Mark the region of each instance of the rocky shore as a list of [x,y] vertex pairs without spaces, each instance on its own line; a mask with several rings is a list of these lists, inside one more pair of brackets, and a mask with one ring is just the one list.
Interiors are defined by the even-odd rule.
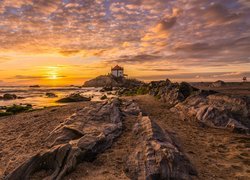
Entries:
[[[249,128],[250,102],[249,97],[224,94],[211,90],[202,90],[187,83],[173,83],[169,80],[164,81],[156,81],[131,87],[120,87],[116,88],[117,95],[121,98],[103,96],[102,101],[93,102],[88,98],[76,94],[72,94],[62,99],[63,102],[71,102],[71,104],[60,107],[49,108],[32,112],[27,112],[7,117],[0,117],[0,145],[4,148],[0,150],[0,176],[5,179],[15,180],[24,179],[77,179],[81,178],[88,179],[101,179],[105,178],[110,179],[221,179],[246,179],[250,175],[249,162],[249,156],[247,152],[249,145]],[[106,86],[100,91],[107,94],[115,89],[113,87]]]
[[[100,103],[93,103],[77,112],[68,118],[52,131],[46,139],[47,149],[40,153],[33,156],[19,166],[11,172],[5,171],[6,176],[5,179],[28,179],[29,177],[38,178],[37,173],[41,176],[40,171],[45,170],[51,173],[43,173],[43,178],[56,179],[62,179],[63,177],[76,169],[77,164],[84,162],[90,162],[94,160],[96,156],[111,147],[116,138],[121,136],[123,129],[123,116],[139,116],[134,125],[134,135],[141,139],[139,144],[137,144],[134,152],[128,155],[128,160],[124,168],[126,173],[131,179],[144,177],[145,179],[157,177],[160,178],[176,178],[189,179],[193,175],[198,175],[188,159],[180,150],[169,134],[164,131],[154,122],[147,116],[143,116],[139,106],[132,101],[122,101],[118,99],[113,100]],[[142,155],[138,159],[138,153]],[[144,164],[148,167],[141,166],[139,165]]]
[[209,90],[201,90],[192,86],[189,84],[184,82],[180,83],[173,83],[168,79],[165,81],[151,82],[148,86],[148,91],[150,95],[152,95],[172,108],[173,111],[177,111],[180,115],[183,120],[188,120],[194,119],[198,121],[203,124],[214,127],[223,128],[228,128],[234,131],[239,132],[249,133],[250,125],[250,97],[246,96],[239,96],[227,95],[219,93],[215,91]]

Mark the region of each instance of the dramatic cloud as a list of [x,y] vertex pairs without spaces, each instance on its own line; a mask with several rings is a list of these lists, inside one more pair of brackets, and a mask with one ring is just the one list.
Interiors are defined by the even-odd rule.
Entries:
[[[0,0],[0,60],[1,68],[15,68],[19,63],[32,71],[30,67],[25,66],[52,64],[51,58],[57,64],[63,63],[69,65],[79,64],[106,67],[108,63],[111,66],[119,63],[135,70],[135,76],[139,75],[141,70],[149,69],[157,74],[163,74],[165,70],[174,74],[182,73],[188,73],[192,71],[202,71],[207,73],[226,72],[244,72],[250,68],[250,4],[248,0],[177,0],[82,0]],[[77,73],[89,73],[89,71],[79,72]],[[26,62],[25,65],[19,62]]]

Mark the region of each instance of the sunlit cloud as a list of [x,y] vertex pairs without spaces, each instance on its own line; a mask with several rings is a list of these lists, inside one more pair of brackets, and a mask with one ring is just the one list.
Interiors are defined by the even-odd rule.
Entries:
[[[81,79],[91,78],[97,75],[108,73],[111,65],[120,64],[126,67],[132,77],[139,77],[144,76],[143,70],[156,78],[164,77],[166,71],[181,78],[178,74],[195,72],[214,73],[215,76],[208,76],[212,79],[219,78],[216,73],[230,74],[226,78],[236,78],[231,72],[236,71],[240,73],[246,72],[250,67],[250,4],[248,0],[194,0],[190,1],[184,0],[129,0],[125,1],[119,0],[37,0],[0,0],[0,69],[12,68],[10,72],[0,71],[0,77],[2,81],[18,74],[30,75],[32,77],[44,77],[48,80],[64,80],[68,78],[76,79],[79,84]],[[65,67],[52,70],[38,68],[56,66],[62,63]],[[202,80],[203,75],[188,76],[188,77]]]

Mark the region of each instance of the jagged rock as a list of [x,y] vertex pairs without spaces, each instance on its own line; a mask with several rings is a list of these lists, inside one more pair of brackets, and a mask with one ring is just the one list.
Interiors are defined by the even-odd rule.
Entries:
[[193,87],[187,83],[186,82],[178,83],[173,83],[169,80],[168,79],[165,81],[153,81],[148,85],[149,89],[149,94],[154,96],[160,100],[164,102],[166,102],[170,105],[175,105],[178,103],[183,101],[194,92],[198,91],[198,89]]
[[28,179],[32,176],[35,176],[35,173],[42,170],[49,171],[47,175],[46,179],[53,179],[58,180],[63,178],[67,174],[73,171],[80,162],[87,161],[91,161],[95,159],[96,155],[102,152],[111,146],[115,138],[117,138],[122,133],[122,126],[121,113],[119,109],[120,101],[115,98],[112,102],[98,103],[94,103],[78,112],[67,119],[56,128],[51,133],[47,140],[51,147],[48,151],[35,155],[18,167],[5,178],[9,180],[19,180]]
[[53,98],[58,97],[55,93],[48,92],[44,95],[49,98]]
[[70,94],[70,95],[64,98],[58,100],[57,102],[62,103],[76,102],[85,101],[90,101],[91,99],[92,98],[81,96],[83,95],[77,94]]
[[127,165],[125,171],[130,179],[186,179],[190,179],[194,175],[198,175],[195,169],[187,158],[180,150],[173,140],[170,134],[164,131],[153,121],[147,116],[141,116],[138,123],[134,128],[134,134],[138,140],[137,146],[132,154],[128,158]]
[[217,127],[225,128],[230,127],[237,131],[241,131],[245,132],[249,131],[250,125],[249,118],[250,120],[250,99],[246,97],[233,97],[228,95],[214,94],[209,95],[203,94],[193,95],[189,97],[183,102],[176,105],[175,107],[180,114],[183,119],[194,118],[203,123],[210,126]]

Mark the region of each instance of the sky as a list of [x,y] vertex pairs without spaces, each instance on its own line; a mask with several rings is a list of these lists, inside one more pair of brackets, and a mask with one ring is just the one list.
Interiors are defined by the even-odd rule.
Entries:
[[243,76],[250,77],[250,0],[244,0],[21,0],[0,0],[0,85],[29,85],[33,84],[50,85],[59,85],[82,84],[87,80],[103,74],[108,74],[112,66],[118,65],[123,66],[128,77],[147,81],[164,79],[168,78],[174,81],[215,81],[219,79],[226,81],[241,81]]

